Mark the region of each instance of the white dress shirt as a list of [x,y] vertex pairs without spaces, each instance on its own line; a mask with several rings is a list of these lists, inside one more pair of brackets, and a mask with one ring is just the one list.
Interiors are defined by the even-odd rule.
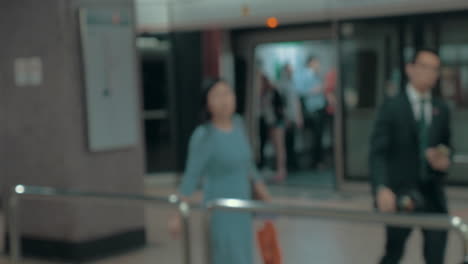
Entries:
[[430,93],[422,94],[418,91],[410,84],[408,84],[407,87],[406,91],[413,110],[413,113],[415,117],[415,120],[420,120],[421,114],[421,104],[423,99],[426,99],[426,103],[424,111],[426,124],[431,124],[432,120],[432,100],[431,102],[432,97]]

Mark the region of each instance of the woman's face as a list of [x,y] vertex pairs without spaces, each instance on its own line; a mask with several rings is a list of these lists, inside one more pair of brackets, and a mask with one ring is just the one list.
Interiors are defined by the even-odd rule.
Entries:
[[214,118],[230,118],[234,114],[235,110],[235,96],[230,86],[224,82],[219,82],[209,91],[207,100],[208,104],[208,110]]

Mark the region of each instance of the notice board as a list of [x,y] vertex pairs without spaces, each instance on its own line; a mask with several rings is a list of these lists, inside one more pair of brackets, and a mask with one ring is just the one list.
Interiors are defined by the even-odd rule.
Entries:
[[88,144],[90,151],[105,151],[136,146],[139,141],[139,113],[138,92],[136,72],[136,54],[133,13],[131,8],[106,9],[102,8],[85,8],[80,10],[81,41],[85,80]]

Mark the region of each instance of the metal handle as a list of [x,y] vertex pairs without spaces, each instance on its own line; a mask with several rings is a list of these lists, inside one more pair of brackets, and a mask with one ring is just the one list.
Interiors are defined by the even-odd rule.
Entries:
[[55,199],[77,199],[98,200],[115,203],[118,202],[130,202],[140,204],[147,204],[161,206],[167,206],[177,208],[183,220],[182,223],[183,232],[182,245],[184,253],[184,264],[191,264],[190,233],[190,211],[191,205],[180,200],[178,196],[172,195],[167,197],[132,194],[103,193],[93,192],[88,192],[73,190],[68,190],[44,187],[17,185],[10,193],[8,199],[8,225],[10,240],[9,239],[10,255],[10,260],[12,264],[17,264],[21,263],[21,247],[19,219],[20,200],[24,198]]

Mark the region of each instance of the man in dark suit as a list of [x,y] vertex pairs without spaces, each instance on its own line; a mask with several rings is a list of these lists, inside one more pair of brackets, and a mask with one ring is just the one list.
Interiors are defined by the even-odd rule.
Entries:
[[[406,88],[401,94],[387,100],[380,108],[371,140],[370,159],[370,167],[373,191],[378,211],[390,213],[399,211],[448,214],[447,203],[443,187],[445,175],[450,166],[450,116],[448,106],[440,99],[434,97],[430,94],[439,79],[440,65],[440,58],[435,51],[428,49],[423,49],[416,52],[414,60],[405,67],[409,82]],[[386,230],[386,241],[385,254],[380,263],[384,264],[399,263],[404,251],[406,241],[413,229],[388,226]],[[444,260],[447,237],[447,232],[443,230],[422,230],[424,239],[424,257],[427,264],[442,264]]]

